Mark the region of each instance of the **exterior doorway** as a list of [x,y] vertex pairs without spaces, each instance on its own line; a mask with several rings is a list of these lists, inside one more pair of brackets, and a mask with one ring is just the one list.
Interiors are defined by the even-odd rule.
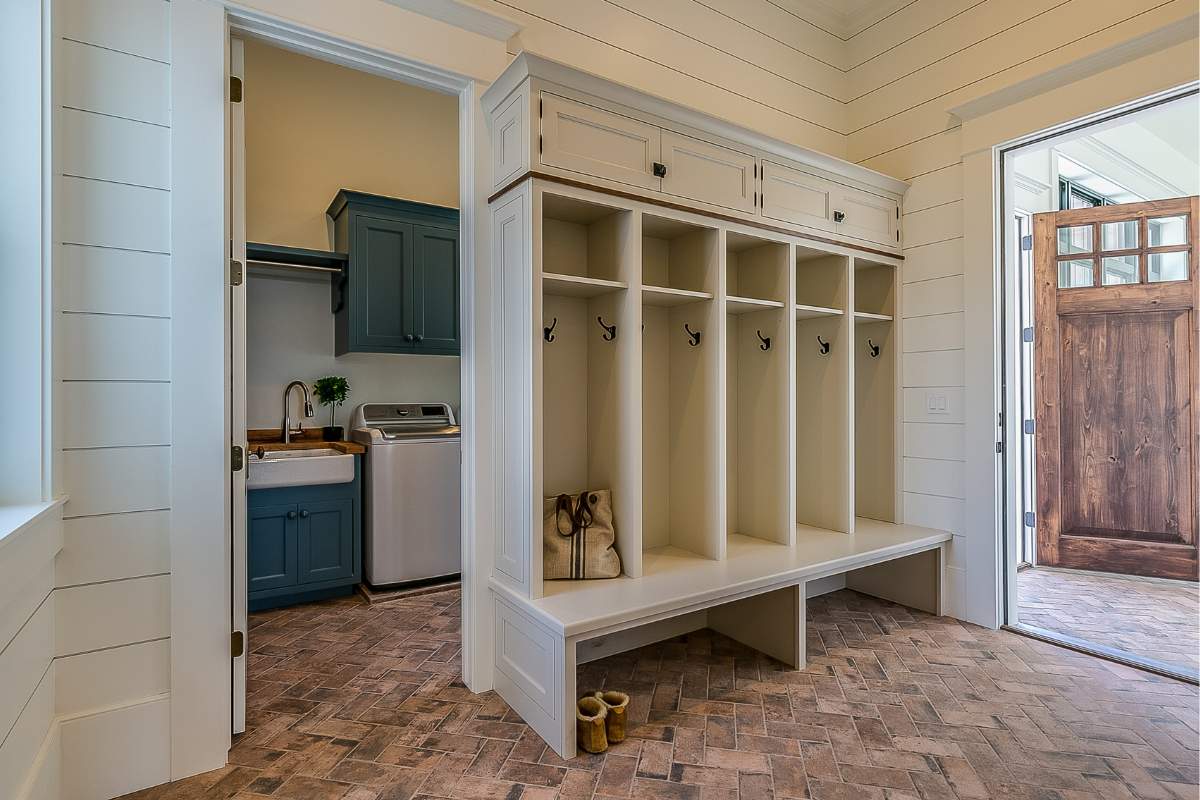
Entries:
[[1200,368],[1200,282],[1197,278],[1199,164],[1195,90],[1003,151],[1006,281],[1012,282],[1016,302],[1006,309],[1007,408],[1020,417],[1009,426],[1008,458],[1013,459],[1006,509],[1008,545],[1006,624],[1020,632],[1195,682],[1197,678],[1197,531],[1200,527]]

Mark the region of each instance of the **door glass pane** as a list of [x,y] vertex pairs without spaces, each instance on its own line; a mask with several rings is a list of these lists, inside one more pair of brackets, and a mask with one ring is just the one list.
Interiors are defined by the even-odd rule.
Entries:
[[1104,223],[1101,228],[1102,249],[1106,251],[1138,248],[1138,224],[1136,220],[1125,220],[1112,223]]
[[1059,278],[1058,283],[1059,288],[1067,288],[1090,287],[1094,285],[1093,275],[1094,259],[1071,259],[1069,260],[1059,260],[1058,265]]
[[1161,282],[1187,280],[1188,276],[1188,270],[1187,266],[1188,256],[1188,251],[1177,251],[1173,252],[1148,254],[1148,282]]
[[1108,257],[1102,258],[1103,285],[1114,285],[1139,283],[1139,257],[1135,255],[1125,255],[1127,256]]
[[1148,229],[1149,247],[1176,245],[1182,245],[1186,243],[1187,215],[1153,218],[1147,221]]
[[1086,226],[1062,227],[1057,229],[1058,239],[1058,254],[1063,255],[1088,252],[1092,252],[1093,225],[1084,225]]

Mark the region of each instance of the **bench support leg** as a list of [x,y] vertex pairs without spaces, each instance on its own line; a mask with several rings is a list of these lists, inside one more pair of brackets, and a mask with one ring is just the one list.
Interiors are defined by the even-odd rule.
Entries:
[[939,546],[933,549],[852,571],[846,572],[846,588],[940,616],[944,609],[945,547]]
[[803,584],[797,584],[709,608],[708,613],[708,627],[752,648],[767,654],[792,667],[802,668],[804,661],[804,619]]

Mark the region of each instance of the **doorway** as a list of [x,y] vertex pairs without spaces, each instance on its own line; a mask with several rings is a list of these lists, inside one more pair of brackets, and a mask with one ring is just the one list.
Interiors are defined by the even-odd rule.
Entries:
[[1005,315],[1006,405],[1020,415],[1009,421],[1008,545],[1006,623],[1020,632],[1194,682],[1197,677],[1197,543],[1200,450],[1198,369],[1197,195],[1200,185],[1197,142],[1197,98],[1194,90],[1002,151],[1006,280],[1013,288]]

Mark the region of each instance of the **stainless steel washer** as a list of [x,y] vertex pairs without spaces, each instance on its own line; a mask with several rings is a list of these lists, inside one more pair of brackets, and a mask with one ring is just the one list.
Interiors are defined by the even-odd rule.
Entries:
[[368,403],[360,405],[351,417],[352,439],[367,446],[363,470],[364,494],[364,580],[373,587],[383,587],[455,575],[461,571],[460,500],[460,429],[448,403],[406,404]]

